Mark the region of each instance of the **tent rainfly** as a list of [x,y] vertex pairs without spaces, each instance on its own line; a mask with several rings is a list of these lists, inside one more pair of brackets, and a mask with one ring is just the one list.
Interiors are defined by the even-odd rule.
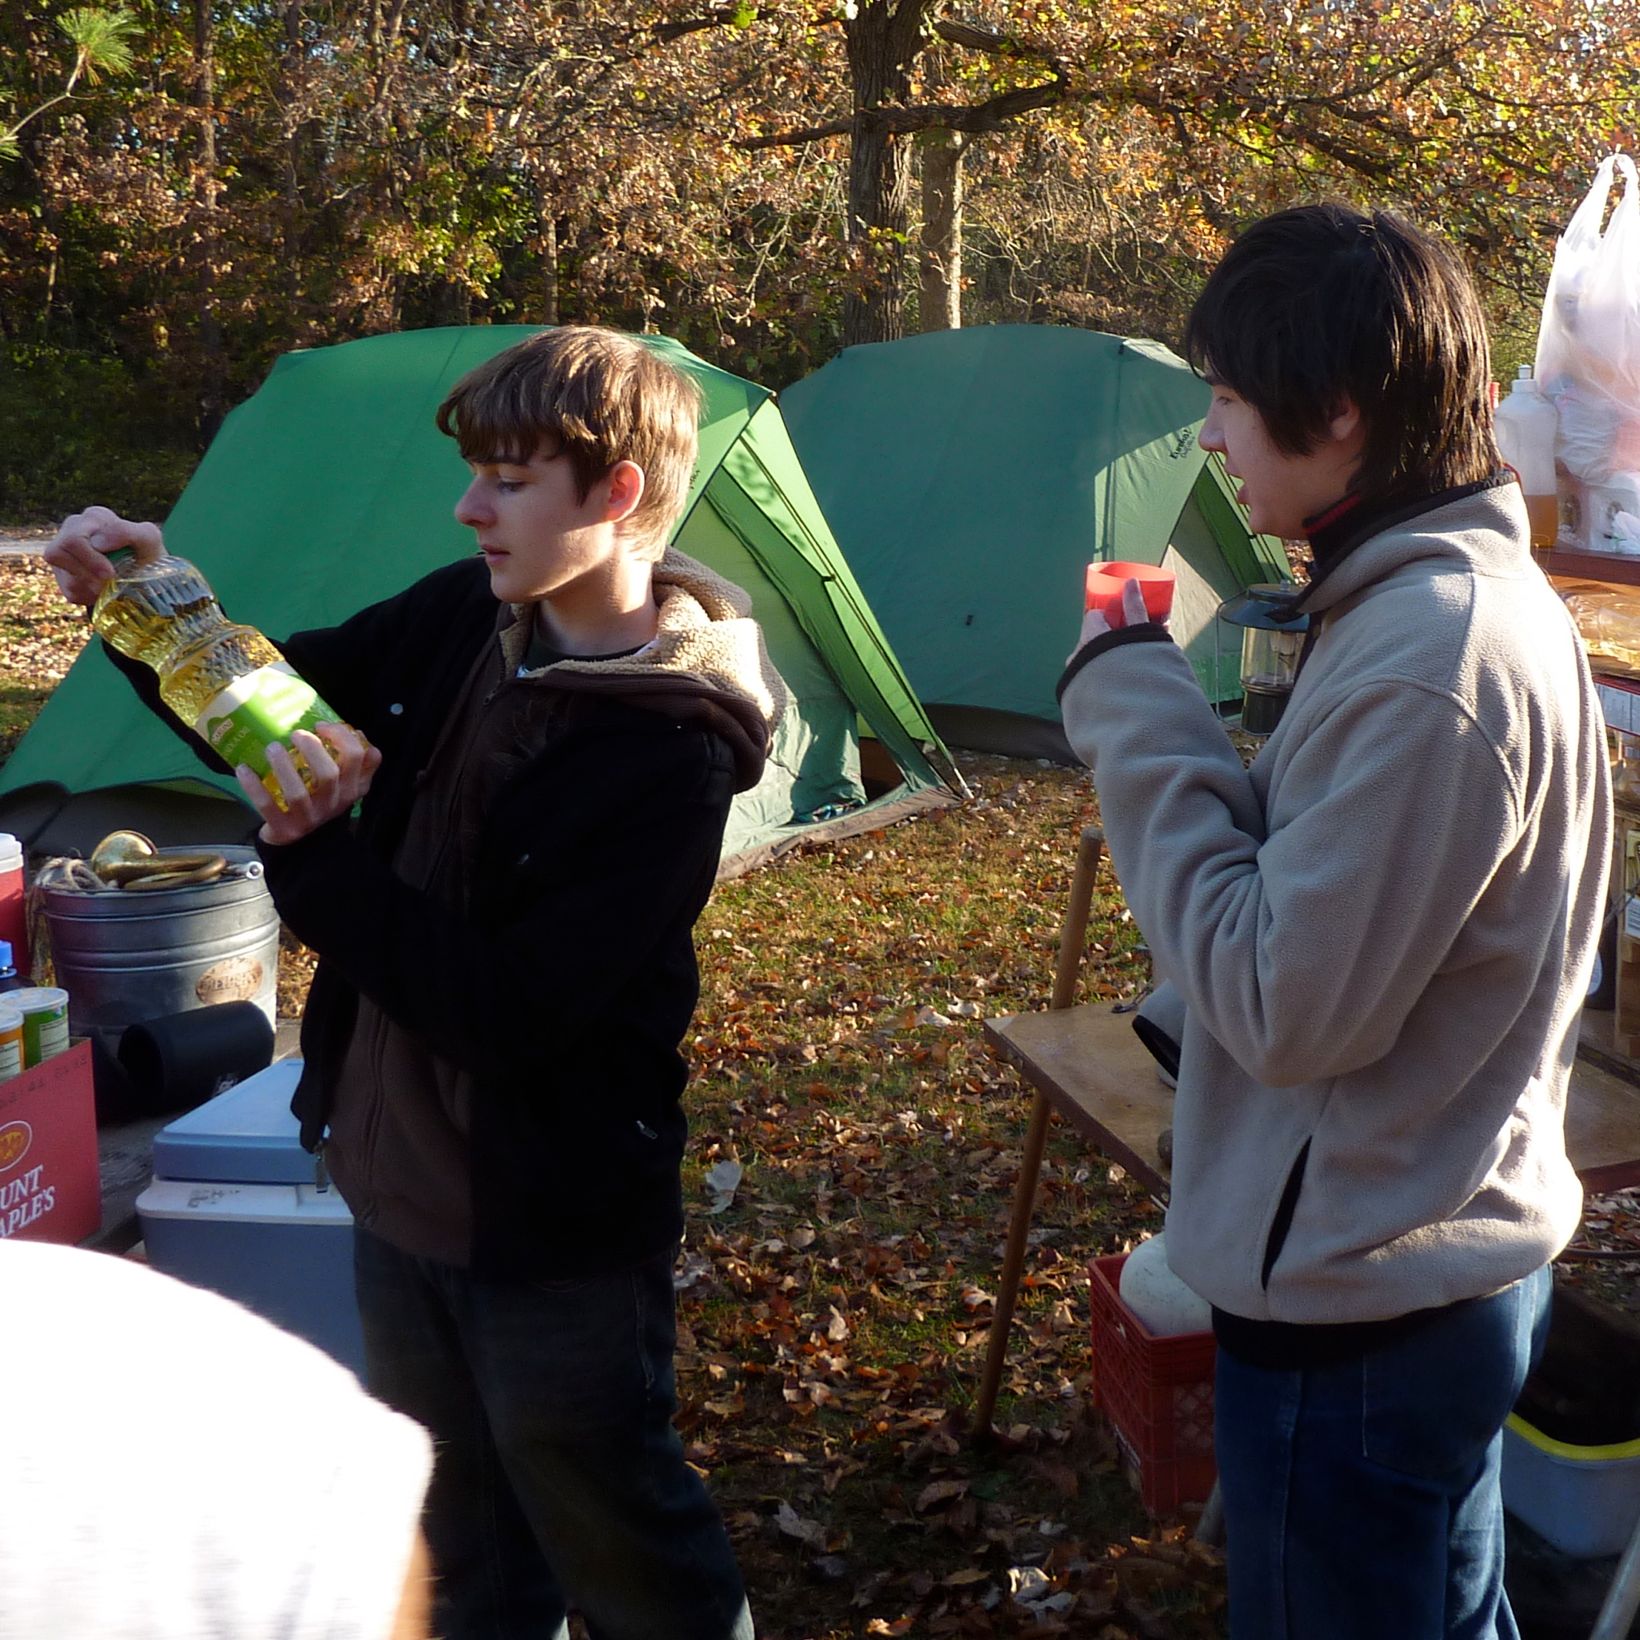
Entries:
[[1248,585],[1290,578],[1282,544],[1250,533],[1221,463],[1195,444],[1210,392],[1184,361],[1157,343],[1049,326],[994,326],[925,334],[849,349],[780,396],[793,442],[833,530],[932,720],[949,743],[1008,754],[1073,758],[1060,729],[1055,687],[1079,626],[1084,565],[1095,559],[1161,563],[1178,575],[1172,627],[1211,700],[1239,698],[1240,631],[1215,618],[1220,602]]
[[[534,330],[500,326],[450,328],[384,335],[284,356],[258,392],[230,415],[166,523],[167,545],[202,568],[230,614],[278,634],[337,621],[473,547],[450,511],[468,476],[453,443],[434,428],[433,411],[461,374]],[[772,655],[794,696],[760,784],[736,800],[725,842],[723,875],[732,875],[797,842],[880,826],[910,810],[954,801],[964,787],[833,540],[769,392],[697,359],[668,338],[643,339],[698,379],[705,395],[699,466],[675,544],[748,590]],[[0,828],[17,832],[37,851],[84,850],[116,826],[136,826],[162,842],[230,841],[254,823],[231,781],[206,773],[180,741],[142,706],[95,645],[78,659],[0,773]],[[862,774],[860,724],[876,739]]]

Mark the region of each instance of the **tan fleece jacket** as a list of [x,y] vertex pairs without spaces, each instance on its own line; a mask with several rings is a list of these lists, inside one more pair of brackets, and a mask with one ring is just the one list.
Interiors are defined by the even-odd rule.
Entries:
[[[1519,488],[1509,485],[1454,499],[1365,541],[1310,593],[1307,607],[1325,623],[1279,728],[1246,771],[1172,643],[1125,644],[1098,654],[1067,681],[1062,700],[1067,736],[1093,772],[1114,867],[1140,928],[1188,1007],[1176,1100],[1168,1254],[1177,1274],[1217,1307],[1247,1318],[1309,1323],[1376,1320],[1493,1291],[1535,1270],[1564,1246],[1578,1223],[1582,1193],[1564,1152],[1563,1117],[1575,1035],[1602,912],[1611,805],[1602,718],[1579,640],[1562,605],[1530,558]],[[1311,1146],[1290,1228],[1266,1283],[1261,1272],[1282,1192],[1306,1142]]]

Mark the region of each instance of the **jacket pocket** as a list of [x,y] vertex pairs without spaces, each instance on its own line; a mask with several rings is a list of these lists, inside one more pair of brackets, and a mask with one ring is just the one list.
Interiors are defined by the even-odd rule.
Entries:
[[1267,1237],[1261,1271],[1261,1286],[1267,1292],[1271,1275],[1289,1232],[1297,1207],[1312,1141],[1306,1138],[1290,1170]]

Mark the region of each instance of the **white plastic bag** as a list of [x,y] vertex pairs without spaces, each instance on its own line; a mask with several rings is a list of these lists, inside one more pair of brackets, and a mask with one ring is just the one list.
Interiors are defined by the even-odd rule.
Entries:
[[[1640,471],[1640,176],[1631,157],[1618,153],[1602,161],[1592,185],[1558,242],[1540,324],[1535,375],[1555,403],[1560,419],[1556,455],[1571,474],[1591,484],[1604,484],[1616,474]],[[1602,229],[1611,190],[1620,175],[1624,191]]]

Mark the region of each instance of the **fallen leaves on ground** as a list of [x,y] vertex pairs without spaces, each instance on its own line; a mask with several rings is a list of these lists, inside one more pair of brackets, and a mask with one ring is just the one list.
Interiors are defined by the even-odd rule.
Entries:
[[[680,1289],[680,1427],[690,1459],[710,1478],[746,1573],[761,1633],[773,1640],[840,1640],[840,1636],[1074,1634],[1109,1640],[1222,1633],[1223,1565],[1176,1521],[1158,1526],[1141,1511],[1107,1424],[1090,1407],[1085,1263],[1159,1227],[1158,1207],[1104,1159],[1057,1125],[1049,1144],[992,1441],[977,1445],[968,1429],[985,1355],[1031,1095],[984,1043],[984,1017],[1045,1007],[1080,829],[1097,815],[1084,774],[1039,763],[962,757],[973,801],[837,845],[800,852],[719,888],[698,929],[704,993],[692,1037],[690,1219]],[[1149,975],[1113,881],[1101,872],[1080,1001],[1131,996]],[[727,1157],[742,1168],[732,1208],[713,1214],[712,1170]]]
[[1579,1232],[1556,1265],[1556,1278],[1631,1315],[1640,1314],[1640,1189],[1632,1188],[1586,1197]]
[[91,631],[80,612],[62,601],[52,575],[37,554],[0,555],[0,700],[0,763],[5,759],[87,641]]

